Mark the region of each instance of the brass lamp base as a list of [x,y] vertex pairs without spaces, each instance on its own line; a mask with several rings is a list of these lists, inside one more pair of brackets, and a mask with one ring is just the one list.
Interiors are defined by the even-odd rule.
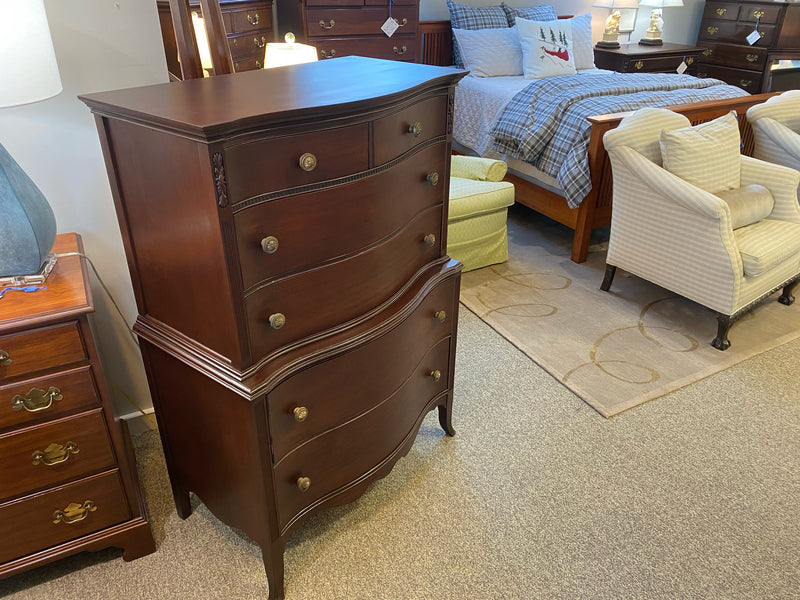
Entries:
[[0,287],[30,285],[44,283],[56,264],[57,260],[56,255],[52,254],[48,256],[38,272],[26,275],[0,277]]

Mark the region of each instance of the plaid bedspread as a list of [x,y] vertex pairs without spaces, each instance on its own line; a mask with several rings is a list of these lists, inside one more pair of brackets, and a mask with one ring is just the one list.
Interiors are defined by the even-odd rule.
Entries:
[[633,110],[647,106],[654,107],[697,102],[748,95],[743,90],[714,79],[699,79],[688,75],[635,73],[585,74],[551,77],[534,81],[514,96],[502,113],[493,131],[495,149],[527,162],[556,179],[561,187],[570,207],[576,208],[592,188],[588,160],[588,146],[591,125],[587,120],[587,116]]

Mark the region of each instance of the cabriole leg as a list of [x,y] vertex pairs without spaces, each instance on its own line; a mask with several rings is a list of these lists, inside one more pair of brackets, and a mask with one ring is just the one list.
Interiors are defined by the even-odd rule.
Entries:
[[262,546],[262,556],[268,581],[269,591],[268,600],[284,600],[284,547],[283,543],[277,542],[275,544]]
[[715,348],[722,351],[727,350],[730,346],[730,342],[728,338],[728,332],[732,324],[733,320],[730,315],[726,315],[721,313],[717,313],[718,329],[716,338],[712,341],[711,345]]
[[792,305],[795,299],[793,295],[794,290],[800,282],[800,280],[796,280],[784,287],[782,293],[778,299],[779,302],[787,306]]

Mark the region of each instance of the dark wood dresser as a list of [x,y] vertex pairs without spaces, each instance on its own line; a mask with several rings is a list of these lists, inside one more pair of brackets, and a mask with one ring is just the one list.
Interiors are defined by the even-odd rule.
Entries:
[[[783,59],[800,59],[800,4],[775,2],[708,0],[705,5],[696,45],[703,47],[696,76],[717,78],[751,93],[771,92],[771,68],[775,61]],[[758,40],[752,45],[745,39],[757,28],[760,35]]]
[[347,56],[337,60],[90,95],[82,98],[96,115],[140,314],[136,322],[178,512],[185,519],[190,513],[189,491],[194,492],[223,521],[245,532],[261,546],[272,598],[283,598],[283,548],[288,535],[317,510],[353,500],[409,451],[424,416],[437,406],[442,427],[450,436],[454,353],[461,265],[445,256],[454,83],[464,74],[453,69]]
[[685,62],[687,66],[685,73],[694,74],[696,70],[697,61],[701,48],[698,47],[664,42],[661,46],[649,46],[636,43],[626,44],[621,44],[620,48],[612,49],[594,47],[595,64],[597,68],[617,71],[623,73],[641,72],[656,73],[672,73],[676,72],[681,63]]
[[[77,256],[61,257],[40,290],[33,292],[7,291],[0,300],[0,495],[0,578],[85,550],[97,550],[111,546],[124,548],[123,559],[132,560],[156,550],[137,480],[133,455],[126,433],[116,424],[107,394],[87,316],[94,309],[84,260]],[[54,253],[83,252],[80,240],[74,233],[57,236]]]
[[[291,30],[298,37],[317,48],[320,59],[354,55],[413,62],[417,60],[419,48],[419,0],[286,0],[277,3],[277,17],[281,35]],[[390,38],[380,28],[389,17],[394,19],[399,27]]]
[[[234,68],[237,72],[262,68],[265,54],[265,44],[275,41],[272,16],[272,0],[219,0],[220,7]],[[177,76],[181,74],[174,28],[168,0],[157,0],[162,35],[169,72]],[[200,13],[202,13],[199,0],[189,0],[190,7]]]

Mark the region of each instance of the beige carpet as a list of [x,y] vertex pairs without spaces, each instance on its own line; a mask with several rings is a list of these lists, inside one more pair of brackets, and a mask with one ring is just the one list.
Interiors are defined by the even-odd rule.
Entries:
[[800,301],[789,307],[778,304],[776,294],[735,323],[730,332],[731,348],[723,353],[709,346],[716,333],[716,320],[712,311],[618,269],[610,293],[599,290],[604,272],[608,230],[598,231],[586,262],[579,265],[568,260],[572,231],[517,205],[509,211],[509,262],[465,273],[462,280],[461,302],[467,307],[606,418],[670,392],[800,336]]

